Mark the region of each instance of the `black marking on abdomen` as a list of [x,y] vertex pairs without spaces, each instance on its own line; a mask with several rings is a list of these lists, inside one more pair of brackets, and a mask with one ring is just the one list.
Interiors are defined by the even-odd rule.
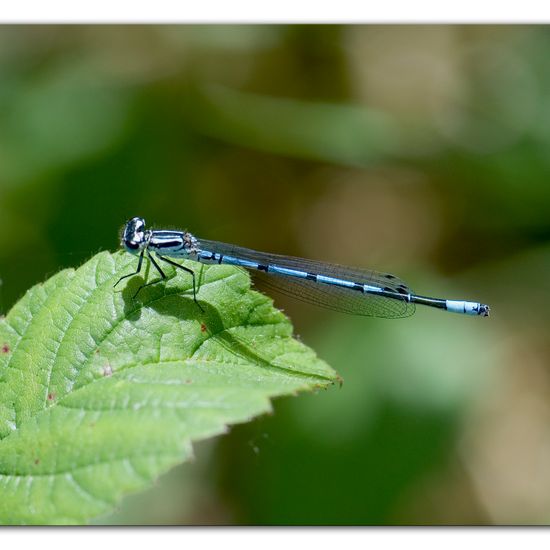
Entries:
[[218,260],[217,259],[219,265],[220,263],[221,265],[224,256],[221,254],[220,253]]
[[257,266],[257,270],[266,272],[267,273],[268,271],[268,267],[270,266],[262,264],[258,264]]
[[174,248],[179,245],[180,245],[180,250],[182,246],[182,241],[178,239],[179,240],[167,241],[163,241],[156,243],[153,245],[161,249],[170,248]]
[[409,301],[411,302],[438,308],[447,310],[446,300],[427,297],[415,295],[411,295]]
[[309,280],[316,281],[317,283],[317,275],[312,273],[307,273],[306,275],[306,279]]
[[364,292],[365,288],[363,284],[358,283],[354,283],[354,287],[353,285],[352,289],[355,290],[359,291]]

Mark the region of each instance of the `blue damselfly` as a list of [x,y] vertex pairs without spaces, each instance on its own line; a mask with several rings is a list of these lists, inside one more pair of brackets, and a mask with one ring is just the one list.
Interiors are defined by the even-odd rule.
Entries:
[[[185,271],[192,277],[194,301],[202,309],[197,299],[195,273],[192,269],[177,263],[172,259],[188,259],[207,264],[227,264],[242,267],[272,276],[264,282],[275,289],[304,301],[342,312],[359,315],[392,318],[407,317],[414,313],[416,303],[465,315],[488,316],[490,308],[484,304],[468,301],[440,299],[417,295],[399,278],[390,274],[293,257],[265,253],[229,244],[197,238],[185,231],[147,229],[143,218],[135,217],[127,222],[123,231],[122,244],[127,251],[139,257],[136,271],[120,278],[116,285],[123,279],[140,273],[145,254],[164,280],[166,275],[151,252],[160,260]],[[152,281],[140,287],[136,294],[144,287],[159,281]]]

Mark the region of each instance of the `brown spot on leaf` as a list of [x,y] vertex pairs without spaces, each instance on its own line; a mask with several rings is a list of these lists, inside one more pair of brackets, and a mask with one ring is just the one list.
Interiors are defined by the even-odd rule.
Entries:
[[56,398],[56,394],[52,392],[48,394],[47,399],[50,401],[54,400]]
[[203,323],[201,323],[201,332],[206,332],[207,328],[205,324]]
[[1,349],[2,353],[9,353],[10,349],[9,345],[8,344],[4,344]]
[[40,459],[38,458],[37,457],[34,461],[34,464],[37,465],[40,463]]

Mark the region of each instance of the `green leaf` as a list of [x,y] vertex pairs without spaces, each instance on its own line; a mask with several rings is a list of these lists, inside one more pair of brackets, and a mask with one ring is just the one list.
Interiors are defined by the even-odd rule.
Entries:
[[[193,302],[190,275],[167,268],[168,281],[144,288],[134,300],[133,296],[143,280],[139,274],[113,289],[115,281],[134,270],[138,259],[128,254],[102,252],[76,270],[63,271],[29,290],[0,323],[0,522],[4,524],[54,524],[81,523],[112,509],[123,495],[148,487],[159,475],[192,455],[191,442],[226,432],[228,424],[243,422],[270,410],[270,398],[328,386],[337,378],[334,371],[305,346],[292,337],[292,325],[267,297],[251,289],[247,272],[225,265],[205,266],[187,261],[187,266],[195,270],[199,284],[198,299],[204,312]],[[144,276],[152,281],[158,275],[147,267]]]

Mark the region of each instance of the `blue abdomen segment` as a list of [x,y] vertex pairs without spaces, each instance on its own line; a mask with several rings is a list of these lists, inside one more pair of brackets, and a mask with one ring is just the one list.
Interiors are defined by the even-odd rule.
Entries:
[[489,316],[489,309],[486,305],[474,302],[464,301],[446,300],[446,310],[451,312],[469,315],[479,316]]

